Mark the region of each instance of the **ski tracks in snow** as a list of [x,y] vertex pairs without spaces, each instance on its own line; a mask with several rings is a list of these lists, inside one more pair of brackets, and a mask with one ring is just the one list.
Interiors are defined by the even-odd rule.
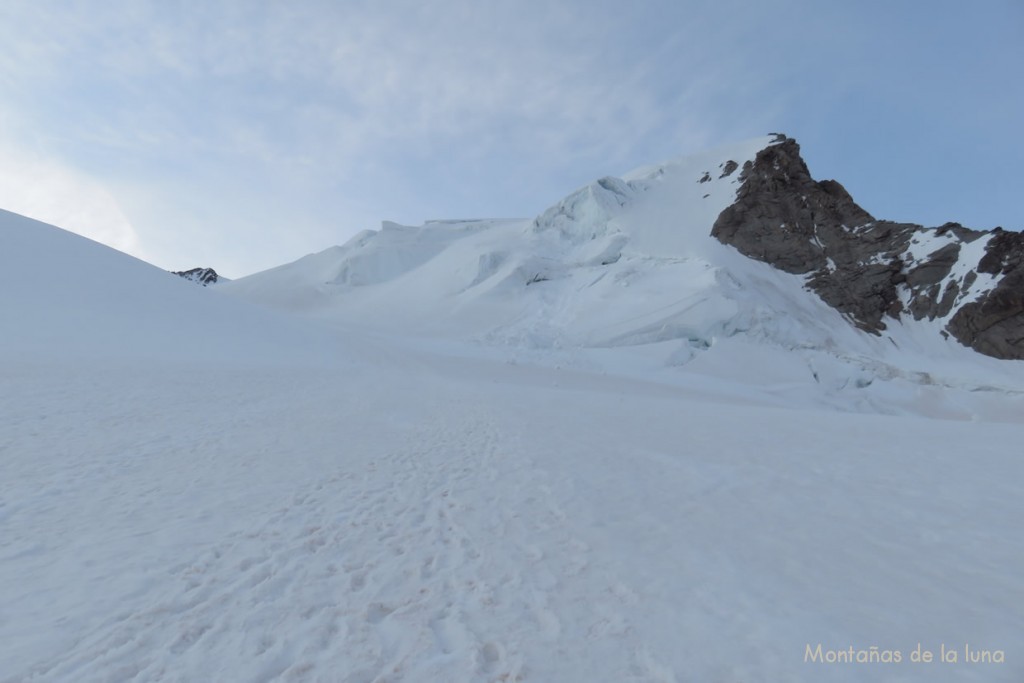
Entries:
[[252,526],[167,567],[153,567],[160,577],[153,592],[108,618],[69,650],[27,672],[27,680],[156,680],[339,681],[350,683],[397,681],[493,681],[552,680],[551,675],[579,677],[587,665],[622,655],[619,672],[594,670],[601,677],[614,674],[617,680],[674,680],[646,655],[620,641],[630,635],[629,607],[637,602],[632,590],[597,566],[588,545],[573,534],[573,520],[553,494],[548,474],[504,437],[481,407],[461,405],[432,410],[438,419],[414,425],[406,444],[350,469],[343,463],[320,479],[253,514]]

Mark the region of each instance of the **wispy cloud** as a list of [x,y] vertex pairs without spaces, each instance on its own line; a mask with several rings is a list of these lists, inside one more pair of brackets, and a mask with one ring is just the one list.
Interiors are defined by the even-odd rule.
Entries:
[[[1,66],[3,80],[14,83],[52,125],[57,144],[73,140],[154,154],[211,145],[221,153],[265,152],[269,147],[294,152],[293,142],[311,145],[298,158],[360,154],[381,144],[425,146],[462,141],[470,154],[511,134],[550,143],[556,130],[565,149],[610,143],[609,129],[643,129],[654,103],[613,49],[615,27],[609,16],[571,12],[548,3],[489,3],[449,1],[442,9],[421,3],[211,3],[177,14],[163,5],[128,2],[46,11],[45,3],[22,6],[21,14],[8,9],[4,41],[15,48]],[[77,116],[58,105],[78,106]],[[241,124],[246,134],[232,135]]]
[[[453,213],[539,211],[577,183],[727,139],[761,134],[780,125],[793,134],[829,128],[836,138],[872,113],[865,96],[872,91],[892,95],[907,77],[887,78],[901,66],[889,55],[877,55],[876,40],[901,37],[870,19],[885,5],[863,11],[801,0],[772,3],[647,1],[630,5],[604,0],[545,2],[539,0],[323,1],[220,0],[201,4],[113,0],[104,3],[13,0],[0,5],[0,144],[107,190],[158,263],[182,267],[205,255],[243,271],[268,266],[339,240],[386,217],[413,220]],[[911,29],[894,16],[886,24]]]
[[[237,195],[238,184],[286,192],[303,184],[326,191],[353,182],[352,192],[366,196],[369,180],[385,186],[404,170],[428,174],[432,164],[475,164],[532,148],[533,164],[567,168],[578,158],[619,157],[662,118],[654,94],[615,48],[616,16],[541,2],[476,2],[451,0],[440,7],[413,2],[285,3],[219,2],[175,10],[165,3],[7,4],[0,37],[10,48],[0,63],[0,81],[11,95],[0,106],[23,125],[10,127],[10,142],[33,138],[33,151],[115,187],[133,187],[142,176],[181,192],[217,191],[224,196]],[[153,218],[137,207],[143,239],[155,243]],[[190,189],[189,177],[202,181]],[[253,226],[235,226],[235,234]]]

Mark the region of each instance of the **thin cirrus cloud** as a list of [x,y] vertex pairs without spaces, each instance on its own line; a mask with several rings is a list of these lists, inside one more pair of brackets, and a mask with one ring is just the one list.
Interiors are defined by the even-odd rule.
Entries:
[[[375,223],[388,210],[401,214],[447,208],[437,197],[465,164],[478,168],[499,159],[511,149],[531,149],[564,168],[574,159],[622,156],[634,136],[657,125],[660,118],[653,96],[608,47],[616,27],[609,17],[547,3],[448,2],[441,11],[422,3],[224,3],[173,10],[164,4],[125,3],[55,8],[41,2],[7,7],[2,39],[12,48],[0,65],[4,86],[12,94],[3,105],[12,125],[7,141],[61,169],[91,177],[109,189],[130,216],[140,239],[159,261],[179,265],[211,244],[237,254],[246,235],[260,229],[270,250],[252,263],[265,268],[290,249],[314,248],[302,234],[339,238]],[[232,218],[239,211],[227,201],[257,202],[274,192],[279,194],[267,211],[274,224],[262,226]],[[305,226],[294,225],[286,206],[289,200],[304,203]],[[528,173],[539,162],[519,152],[509,166]],[[460,183],[454,198],[485,194]],[[197,214],[181,215],[182,193]],[[173,215],[173,227],[159,217]]]
[[[404,0],[288,3],[227,0],[204,3],[117,1],[99,4],[15,0],[0,7],[0,105],[0,146],[12,151],[0,166],[0,199],[7,208],[49,220],[58,213],[76,231],[86,221],[117,223],[122,247],[169,268],[212,265],[232,275],[245,274],[335,244],[385,218],[409,222],[446,216],[527,215],[539,212],[581,183],[710,145],[780,129],[798,136],[811,154],[820,149],[811,169],[852,179],[855,197],[883,203],[899,195],[894,214],[937,192],[934,185],[891,192],[870,168],[858,176],[859,155],[896,147],[911,160],[937,136],[959,131],[962,147],[953,151],[968,160],[997,129],[969,132],[961,103],[938,107],[963,93],[989,95],[980,84],[1003,80],[1015,55],[998,34],[986,42],[988,71],[979,74],[972,26],[1006,27],[995,9],[966,11],[940,1],[925,18],[869,0],[847,8],[800,0],[767,3],[646,0],[641,3],[447,0],[439,4]],[[108,209],[67,220],[83,197],[96,195]],[[35,191],[25,192],[14,159],[33,159]],[[934,73],[908,80],[908,73],[927,61]],[[1015,100],[1006,94],[990,110],[1015,110]]]
[[580,131],[607,126],[615,115],[638,115],[647,94],[630,89],[612,55],[605,52],[611,27],[553,9],[524,19],[517,14],[524,4],[448,3],[442,13],[420,3],[348,4],[299,4],[297,9],[281,4],[217,4],[176,15],[165,9],[106,9],[102,15],[65,15],[45,20],[47,34],[55,30],[63,49],[50,48],[42,58],[40,95],[54,99],[69,95],[78,103],[89,105],[70,121],[61,110],[43,118],[65,124],[78,139],[152,152],[183,142],[186,150],[203,143],[221,151],[233,139],[229,133],[240,122],[265,131],[265,146],[285,148],[315,135],[328,146],[306,151],[335,157],[337,152],[360,153],[386,142],[426,146],[447,138],[467,138],[467,132],[493,136],[494,123],[506,120],[526,129],[541,122],[571,139]]

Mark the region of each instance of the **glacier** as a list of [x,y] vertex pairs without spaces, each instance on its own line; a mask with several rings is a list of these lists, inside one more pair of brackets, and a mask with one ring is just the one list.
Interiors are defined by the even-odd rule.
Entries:
[[[804,289],[802,279],[748,259],[707,237],[710,224],[736,187],[724,164],[750,159],[770,137],[589,184],[533,219],[440,221],[412,227],[390,224],[292,264],[206,289],[89,240],[6,212],[0,213],[0,384],[0,681],[659,681],[1018,681],[1024,674],[1024,571],[1020,363],[983,357],[911,323],[869,336]],[[913,649],[964,648],[1004,652],[1005,663],[912,663]],[[819,645],[826,651],[883,649],[902,653],[900,663],[825,663],[805,657]]]

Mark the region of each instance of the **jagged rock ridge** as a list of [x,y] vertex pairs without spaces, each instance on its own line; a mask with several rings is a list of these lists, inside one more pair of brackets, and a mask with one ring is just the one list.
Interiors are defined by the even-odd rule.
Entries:
[[754,161],[744,164],[735,202],[718,215],[711,235],[746,255],[787,272],[807,276],[807,286],[863,330],[877,334],[886,329],[886,321],[908,316],[916,320],[939,320],[945,333],[981,353],[1004,359],[1024,359],[1024,234],[1002,230],[978,231],[951,222],[937,228],[878,220],[858,205],[841,184],[833,180],[815,181],[809,173],[796,141],[779,134],[777,142],[759,152]]
[[172,273],[186,279],[197,283],[205,287],[211,284],[216,284],[220,278],[214,269],[210,268],[194,268],[186,271],[172,271]]

